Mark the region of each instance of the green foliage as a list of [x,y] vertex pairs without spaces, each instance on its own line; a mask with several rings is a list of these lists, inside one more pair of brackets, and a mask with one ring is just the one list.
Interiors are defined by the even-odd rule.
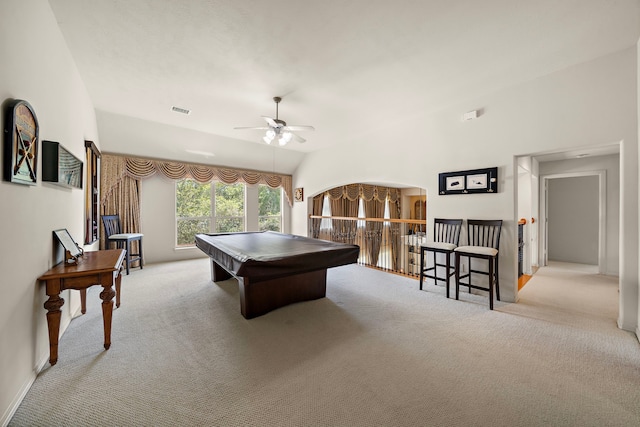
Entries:
[[197,234],[210,232],[210,218],[204,219],[178,219],[177,224],[177,246],[193,245],[195,240],[195,235]]
[[[202,184],[190,179],[177,181],[176,188],[177,246],[194,245],[194,234],[214,232],[239,232],[244,231],[245,215],[245,185],[241,183],[231,185],[218,182],[214,183],[215,199],[215,216],[212,212],[212,183]],[[273,189],[265,185],[260,185],[258,190],[259,206],[259,230],[281,231],[281,208],[282,192],[281,188]],[[215,219],[215,225],[212,230],[212,223]]]
[[215,185],[215,232],[237,232],[244,231],[244,195],[245,185],[240,183],[231,185],[218,182]]
[[280,188],[273,189],[265,185],[259,185],[259,216],[265,216],[280,215],[281,211],[281,203],[282,193]]
[[194,234],[210,232],[211,212],[211,186],[209,183],[205,184],[201,184],[193,180],[187,179],[177,181],[176,186],[177,246],[194,245]]
[[211,217],[211,183],[202,184],[190,179],[185,179],[176,182],[176,215],[178,218],[185,217]]
[[215,185],[215,217],[244,217],[244,184],[239,183],[231,185],[218,182]]
[[244,218],[233,217],[229,218],[216,218],[216,232],[240,232],[244,231]]
[[281,231],[281,209],[282,191],[280,188],[274,189],[264,185],[259,185],[259,231]]
[[259,231],[272,231],[281,232],[281,217],[277,216],[278,217],[272,217],[264,216],[259,218]]

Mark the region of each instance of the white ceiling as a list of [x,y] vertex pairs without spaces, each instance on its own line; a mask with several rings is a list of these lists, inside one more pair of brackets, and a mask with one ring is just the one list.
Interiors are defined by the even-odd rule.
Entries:
[[[638,38],[638,0],[447,0],[333,0],[315,1],[293,0],[48,0],[100,117],[122,115],[219,136],[228,144],[236,144],[245,151],[261,143],[261,132],[233,130],[237,126],[263,126],[262,115],[275,116],[274,96],[283,96],[279,117],[294,125],[313,125],[317,131],[299,134],[308,140],[305,144],[291,143],[284,150],[297,150],[296,163],[304,153],[343,144],[384,127],[396,125],[409,115],[427,113],[469,97],[480,95],[635,45]],[[154,146],[155,157],[168,158],[176,147]],[[223,165],[227,161],[217,151],[214,158],[203,157],[201,161]],[[169,110],[175,105],[193,111],[187,116]],[[205,146],[184,148],[208,153]],[[113,151],[106,141],[101,141],[103,151]],[[292,171],[294,164],[283,167]]]

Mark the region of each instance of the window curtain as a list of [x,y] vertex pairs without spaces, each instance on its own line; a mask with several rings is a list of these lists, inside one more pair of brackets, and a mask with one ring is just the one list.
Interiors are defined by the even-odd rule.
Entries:
[[[230,184],[241,182],[248,184],[265,184],[272,188],[282,187],[290,207],[292,204],[292,176],[204,165],[121,156],[112,154],[103,154],[101,160],[101,211],[102,215],[111,214],[116,214],[120,215],[123,232],[140,232],[140,219],[139,196],[140,181],[159,173],[173,180],[191,178],[201,183],[205,183],[215,180]],[[101,232],[101,247],[105,247],[104,237]]]
[[[390,240],[391,246],[392,266],[393,270],[397,271],[399,270],[400,238],[401,240],[400,233],[401,233],[400,224],[393,221],[390,225]],[[390,197],[389,202],[389,211],[390,219],[399,219],[401,211],[400,210],[400,199],[393,200],[392,201]]]
[[[121,224],[122,232],[127,233],[136,233],[140,232],[140,210],[139,205],[140,195],[139,191],[140,187],[140,181],[125,174],[125,160],[121,157],[114,157],[105,161],[104,155],[101,165],[101,194],[100,207],[102,215],[111,215],[115,214],[119,215]],[[100,247],[107,249],[104,233],[100,233]],[[133,241],[131,249],[132,253],[139,253],[138,241]]]
[[[367,244],[370,265],[376,266],[378,261],[380,251],[383,228],[383,222],[371,221],[367,221],[365,225],[365,240]],[[368,200],[365,199],[364,204],[365,216],[368,218],[383,218],[385,203],[375,198],[372,198]]]
[[[332,219],[332,241],[341,242],[351,244],[355,242],[357,227],[357,220]],[[341,197],[333,200],[330,195],[329,199],[331,207],[332,216],[356,218],[358,215],[358,206],[359,198],[351,199]]]
[[[321,194],[314,197],[312,203],[312,216],[322,216],[324,198],[324,194]],[[318,218],[312,218],[311,223],[311,234],[313,238],[319,238],[320,230],[322,219]]]

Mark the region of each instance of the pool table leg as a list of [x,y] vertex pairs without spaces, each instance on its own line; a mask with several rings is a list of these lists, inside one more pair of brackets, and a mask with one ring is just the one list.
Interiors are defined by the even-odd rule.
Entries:
[[214,282],[227,280],[233,276],[223,268],[216,263],[213,259],[210,259],[211,265],[211,280]]
[[326,294],[326,269],[271,279],[263,280],[253,280],[249,277],[238,277],[239,290],[242,315],[248,319],[265,314],[273,310],[293,303],[323,298]]

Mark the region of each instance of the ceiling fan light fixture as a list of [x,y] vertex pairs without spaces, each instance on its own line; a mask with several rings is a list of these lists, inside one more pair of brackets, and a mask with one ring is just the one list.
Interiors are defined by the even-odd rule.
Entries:
[[266,131],[262,139],[267,144],[271,144],[272,141],[277,138],[279,146],[284,146],[286,145],[295,138],[297,142],[305,143],[305,139],[302,138],[293,133],[298,131],[315,130],[312,126],[290,126],[283,120],[279,119],[278,112],[278,105],[281,100],[280,96],[272,98],[276,104],[276,113],[275,118],[264,116],[261,117],[267,122],[268,127],[237,127],[234,129],[255,129],[266,130]]
[[286,131],[284,132],[283,132],[279,139],[279,145],[282,146],[286,145],[287,143],[291,141],[292,137],[293,136],[291,132]]
[[269,144],[272,142],[276,135],[276,132],[272,129],[268,129],[270,130],[267,130],[264,137],[263,136],[263,141],[268,144]]

